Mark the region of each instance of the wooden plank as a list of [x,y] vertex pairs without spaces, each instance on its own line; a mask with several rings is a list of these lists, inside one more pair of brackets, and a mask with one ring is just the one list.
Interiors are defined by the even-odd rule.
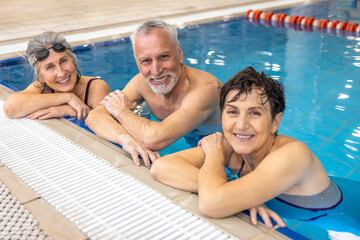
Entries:
[[29,211],[38,222],[42,230],[47,233],[50,238],[55,240],[60,239],[58,240],[67,239],[75,239],[77,240],[88,239],[86,235],[84,234],[72,223],[57,211],[44,200],[42,199],[37,199],[35,200],[24,204],[25,208]]
[[36,199],[40,198],[40,195],[33,190],[9,169],[5,166],[4,167],[0,167],[0,181],[9,189],[11,194],[22,204]]
[[45,200],[41,199],[40,195],[33,190],[9,169],[6,166],[2,165],[0,167],[0,181],[9,189],[11,194],[27,209],[38,222],[41,228],[50,238],[55,239],[88,239],[85,234],[84,234],[72,223],[57,211],[49,204]]

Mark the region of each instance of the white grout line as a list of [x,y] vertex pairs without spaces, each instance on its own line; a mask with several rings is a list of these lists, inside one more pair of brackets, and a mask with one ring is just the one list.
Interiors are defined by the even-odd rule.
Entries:
[[[245,6],[236,7],[228,9],[216,10],[184,16],[166,19],[165,21],[178,27],[184,27],[186,23],[214,18],[231,16],[231,15],[243,13],[250,9],[254,10],[261,9],[271,8],[284,6],[286,4],[303,4],[310,1],[302,0],[277,0],[273,1],[269,1],[258,3],[249,4]],[[136,24],[126,26],[100,30],[85,32],[87,33],[82,33],[72,34],[66,35],[66,40],[70,42],[88,41],[92,39],[114,36],[115,35],[129,33],[133,32],[137,25]],[[25,51],[27,47],[27,42],[23,42],[19,43],[11,44],[0,46],[0,55],[18,52]]]

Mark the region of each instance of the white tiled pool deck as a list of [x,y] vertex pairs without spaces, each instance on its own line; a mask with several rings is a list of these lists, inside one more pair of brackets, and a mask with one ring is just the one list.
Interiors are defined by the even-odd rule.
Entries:
[[[134,183],[145,187],[148,192],[158,196],[154,199],[164,199],[163,206],[171,211],[172,207],[179,208],[189,216],[195,218],[197,224],[205,230],[194,234],[188,229],[181,236],[174,230],[174,239],[211,239],[209,235],[222,236],[214,239],[289,239],[275,230],[277,226],[269,230],[261,224],[253,226],[246,215],[241,213],[224,219],[213,219],[203,216],[197,209],[197,195],[168,187],[154,180],[145,167],[138,167],[134,165],[128,155],[119,148],[72,123],[64,119],[54,119],[42,121],[21,120],[10,120],[3,116],[1,106],[0,119],[0,131],[3,138],[0,137],[0,182],[10,191],[8,191],[37,221],[42,230],[52,239],[110,239],[110,236],[120,239],[146,239],[150,234],[141,235],[139,229],[139,237],[135,238],[136,232],[132,233],[131,229],[121,232],[109,223],[97,216],[93,224],[100,228],[98,236],[103,234],[109,237],[97,238],[86,226],[81,224],[81,220],[96,215],[90,208],[76,216],[65,209],[75,202],[79,203],[80,199],[76,199],[64,190],[65,198],[64,203],[54,200],[52,195],[41,190],[33,180],[40,176],[44,177],[49,169],[42,173],[31,163],[24,161],[20,165],[26,169],[25,174],[11,161],[10,152],[15,159],[36,159],[35,149],[30,147],[38,136],[39,131],[51,134],[68,143],[70,148],[79,149],[93,159],[95,165],[106,163],[109,171],[123,177],[129,176]],[[153,18],[162,19],[179,27],[197,23],[243,15],[249,9],[267,10],[311,2],[300,0],[276,0],[272,1],[250,0],[233,0],[223,1],[217,0],[167,1],[163,0],[145,1],[125,1],[105,0],[73,1],[65,0],[61,1],[31,0],[6,1],[0,0],[0,60],[23,55],[28,41],[34,35],[47,30],[51,30],[64,33],[73,46],[129,36],[138,23],[146,19]],[[0,84],[0,102],[5,102],[11,91]],[[10,137],[16,136],[16,143],[6,143],[7,137],[3,134],[11,128]],[[15,147],[20,140],[24,141],[19,149],[9,148],[9,144]],[[152,239],[161,239],[160,233],[154,235]],[[109,189],[114,183],[108,182],[101,185],[109,184]],[[66,169],[64,175],[71,177]],[[33,124],[41,130],[35,131]],[[176,224],[169,227],[180,228]],[[137,221],[127,224],[134,224],[135,229]],[[45,142],[51,144],[52,138]],[[147,207],[145,203],[138,207]],[[115,229],[106,235],[109,229]],[[102,195],[102,188],[97,194]],[[45,178],[39,182],[47,182]],[[25,158],[21,154],[29,156]],[[153,214],[155,210],[150,208]],[[214,230],[213,234],[209,229]]]

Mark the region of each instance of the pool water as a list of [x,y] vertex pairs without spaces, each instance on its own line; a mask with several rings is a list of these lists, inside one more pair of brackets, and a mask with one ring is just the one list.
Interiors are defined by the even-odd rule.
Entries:
[[[285,84],[287,107],[278,133],[292,136],[306,143],[322,161],[328,174],[360,181],[359,153],[360,141],[360,109],[357,105],[360,101],[360,38],[336,36],[326,33],[296,31],[292,29],[260,26],[246,22],[242,17],[236,19],[186,27],[179,30],[179,37],[187,65],[210,72],[224,82],[240,70],[250,65],[259,71],[263,71]],[[112,90],[124,88],[127,82],[138,72],[131,47],[129,38],[74,48],[79,60],[79,70],[83,75],[100,76],[107,81]],[[312,16],[318,19],[325,18],[360,23],[360,9],[344,8],[334,1],[329,1],[276,11],[292,15]],[[22,90],[32,81],[33,75],[30,67],[22,58],[0,61],[0,80]],[[183,138],[162,153],[165,154],[189,147]]]
[[[259,71],[263,71],[283,83],[285,87],[287,107],[278,134],[289,135],[307,144],[314,153],[321,161],[329,175],[356,181],[360,181],[360,77],[360,39],[353,36],[343,36],[326,33],[299,31],[287,28],[268,27],[247,22],[243,17],[186,27],[179,30],[179,38],[184,55],[185,64],[211,73],[224,83],[240,70],[250,65]],[[107,81],[112,90],[123,89],[126,84],[138,71],[133,55],[130,40],[127,38],[74,48],[79,61],[79,70],[85,76],[100,76]],[[310,16],[319,19],[323,18],[360,23],[360,6],[356,6],[356,1],[327,1],[275,11],[293,15]],[[32,80],[32,73],[29,65],[19,58],[0,62],[0,80],[21,90],[25,88]],[[159,153],[164,155],[191,147],[184,137]],[[304,233],[298,223],[294,223],[300,232]],[[314,235],[308,235],[311,239]]]

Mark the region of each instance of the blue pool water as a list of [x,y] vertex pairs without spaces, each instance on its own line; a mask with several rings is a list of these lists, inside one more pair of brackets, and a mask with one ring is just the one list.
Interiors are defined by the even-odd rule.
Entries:
[[[314,153],[321,161],[329,175],[350,180],[360,181],[360,77],[360,39],[352,36],[340,36],[327,33],[296,31],[294,29],[270,27],[249,23],[242,17],[234,19],[186,27],[179,30],[179,37],[187,65],[210,72],[224,82],[240,70],[250,65],[259,71],[264,71],[285,85],[287,106],[278,134],[289,135],[307,144]],[[109,83],[112,90],[123,88],[126,84],[138,71],[134,60],[130,42],[127,38],[86,46],[76,47],[75,52],[79,59],[79,70],[83,75],[100,76]],[[319,19],[323,18],[360,23],[360,6],[348,4],[355,1],[328,1],[276,11],[292,15],[310,16]],[[0,80],[19,89],[24,89],[32,80],[32,73],[29,65],[20,58],[0,62]],[[288,220],[288,224],[310,238],[323,238],[323,233],[317,236],[304,224]],[[163,155],[190,147],[184,137],[160,153]],[[353,189],[359,193],[360,189]]]

